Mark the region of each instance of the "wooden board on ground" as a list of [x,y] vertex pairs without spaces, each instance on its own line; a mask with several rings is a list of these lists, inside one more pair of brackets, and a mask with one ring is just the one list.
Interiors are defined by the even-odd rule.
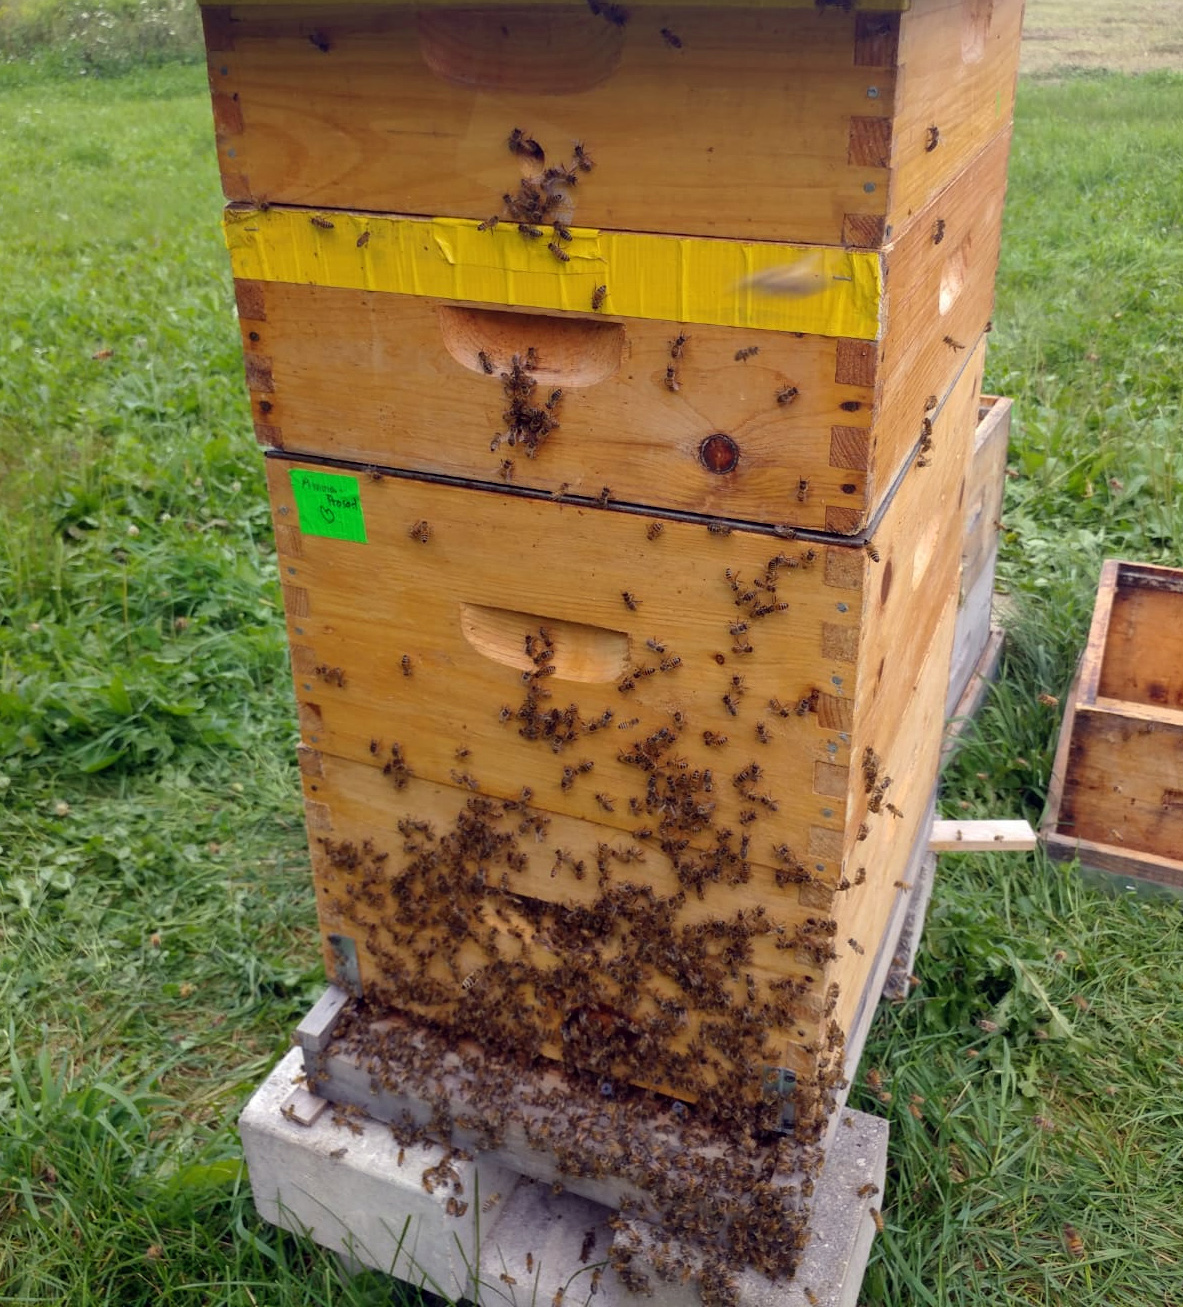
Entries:
[[[566,189],[571,202],[559,217],[590,227],[874,247],[898,231],[1010,121],[1018,57],[1022,0],[916,0],[906,14],[862,14],[837,5],[798,10],[687,6],[615,26],[581,4],[518,10],[316,5],[206,6],[203,13],[223,185],[228,199],[484,219],[503,210],[503,195],[548,167],[572,166],[574,143],[584,142],[596,168]],[[516,156],[506,146],[515,128],[525,138]]]

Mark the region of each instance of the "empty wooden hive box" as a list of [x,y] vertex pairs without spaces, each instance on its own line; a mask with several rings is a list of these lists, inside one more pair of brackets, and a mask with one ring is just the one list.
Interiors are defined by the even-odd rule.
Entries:
[[1104,563],[1088,642],[1066,706],[1042,836],[1050,855],[1124,878],[1183,890],[1183,637],[1183,570],[1111,560]]
[[734,1114],[762,1100],[766,1067],[797,1077],[799,1118],[820,1115],[933,790],[954,626],[966,493],[998,247],[1021,4],[920,0],[899,12],[803,6],[602,5],[209,7],[205,20],[231,251],[257,435],[266,447],[302,732],[301,763],[326,956],[332,974],[353,991],[528,1055],[542,1053],[595,1076],[650,1085]]

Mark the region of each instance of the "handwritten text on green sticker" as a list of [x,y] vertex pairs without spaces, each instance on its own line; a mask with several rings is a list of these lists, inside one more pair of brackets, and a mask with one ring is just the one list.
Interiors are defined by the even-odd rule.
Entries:
[[365,523],[357,478],[349,475],[300,469],[290,470],[293,493],[298,513],[300,529],[305,534],[366,543]]

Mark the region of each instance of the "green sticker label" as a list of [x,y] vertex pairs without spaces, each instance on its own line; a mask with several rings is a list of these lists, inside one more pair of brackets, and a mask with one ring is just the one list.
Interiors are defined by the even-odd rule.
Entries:
[[357,478],[349,475],[299,469],[289,471],[301,531],[306,534],[363,543],[367,541],[364,518]]

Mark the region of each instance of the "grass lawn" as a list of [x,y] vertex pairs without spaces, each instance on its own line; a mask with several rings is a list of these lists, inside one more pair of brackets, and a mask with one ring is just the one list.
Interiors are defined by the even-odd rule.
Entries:
[[[0,64],[0,515],[0,1294],[5,1302],[306,1304],[389,1302],[379,1276],[347,1282],[315,1247],[258,1223],[245,1188],[232,1121],[323,984],[293,757],[296,731],[260,459],[251,434],[218,212],[220,203],[202,69],[174,63],[101,81]],[[892,1119],[887,1231],[876,1245],[863,1296],[867,1305],[1069,1303],[1077,1307],[1183,1302],[1183,922],[1177,905],[1119,901],[1082,890],[1072,872],[1033,857],[944,857],[913,996],[880,1014],[863,1065],[880,1071],[882,1090],[859,1084],[851,1102]],[[1015,613],[1003,677],[945,787],[949,815],[1039,816],[1059,717],[1036,696],[1065,692],[1105,555],[1180,562],[1183,380],[1183,75],[1136,77],[1097,74],[1022,84],[988,388],[1017,399],[1001,576]],[[1080,1231],[1083,1260],[1064,1243],[1065,1223]]]

